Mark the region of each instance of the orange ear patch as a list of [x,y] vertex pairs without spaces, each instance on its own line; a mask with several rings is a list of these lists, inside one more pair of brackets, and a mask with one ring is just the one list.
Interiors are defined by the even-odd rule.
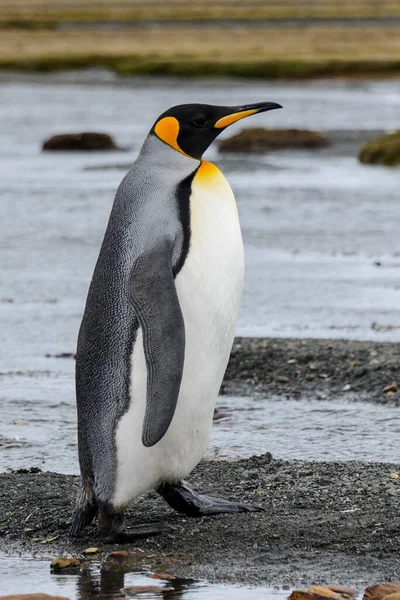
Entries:
[[220,119],[215,123],[214,128],[224,128],[232,124],[241,119],[254,114],[258,112],[258,109],[252,109],[250,110],[242,111],[225,116]]
[[175,117],[169,116],[170,117],[165,117],[156,123],[154,130],[156,134],[160,139],[173,148],[186,156],[189,156],[184,152],[182,151],[178,144],[177,139],[179,132],[180,127],[178,121]]

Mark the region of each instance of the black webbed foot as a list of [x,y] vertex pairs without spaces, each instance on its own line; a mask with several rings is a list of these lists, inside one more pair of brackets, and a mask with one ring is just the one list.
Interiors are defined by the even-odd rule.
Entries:
[[162,523],[156,524],[144,524],[131,527],[124,527],[124,517],[118,514],[104,517],[103,514],[99,519],[101,530],[101,538],[104,543],[128,543],[136,540],[158,535],[164,533],[175,531],[174,527],[170,525]]
[[234,502],[199,494],[180,483],[163,483],[157,490],[160,495],[164,498],[171,508],[186,515],[195,517],[227,513],[252,512],[265,511],[261,506],[253,506],[238,502]]

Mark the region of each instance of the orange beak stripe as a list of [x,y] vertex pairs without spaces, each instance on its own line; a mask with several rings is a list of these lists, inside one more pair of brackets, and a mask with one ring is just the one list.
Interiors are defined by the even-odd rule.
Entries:
[[220,119],[215,123],[214,128],[224,128],[232,124],[241,119],[259,112],[257,108],[249,110],[242,111],[225,116]]

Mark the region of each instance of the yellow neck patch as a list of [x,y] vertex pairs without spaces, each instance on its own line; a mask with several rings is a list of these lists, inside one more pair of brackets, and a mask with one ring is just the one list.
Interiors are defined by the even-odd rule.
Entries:
[[215,123],[214,127],[218,129],[220,128],[224,128],[232,124],[241,119],[254,114],[258,112],[258,109],[250,109],[252,110],[247,110],[231,114],[221,118]]
[[179,133],[180,126],[178,121],[175,117],[169,116],[171,117],[165,117],[159,121],[157,123],[154,128],[157,137],[174,149],[186,156],[190,156],[179,147],[177,140]]

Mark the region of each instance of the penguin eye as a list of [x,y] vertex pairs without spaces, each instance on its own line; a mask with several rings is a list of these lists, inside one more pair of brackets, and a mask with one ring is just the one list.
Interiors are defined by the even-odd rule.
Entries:
[[199,117],[200,118],[194,119],[192,122],[191,120],[191,124],[198,128],[200,128],[204,126],[206,124],[207,120]]

